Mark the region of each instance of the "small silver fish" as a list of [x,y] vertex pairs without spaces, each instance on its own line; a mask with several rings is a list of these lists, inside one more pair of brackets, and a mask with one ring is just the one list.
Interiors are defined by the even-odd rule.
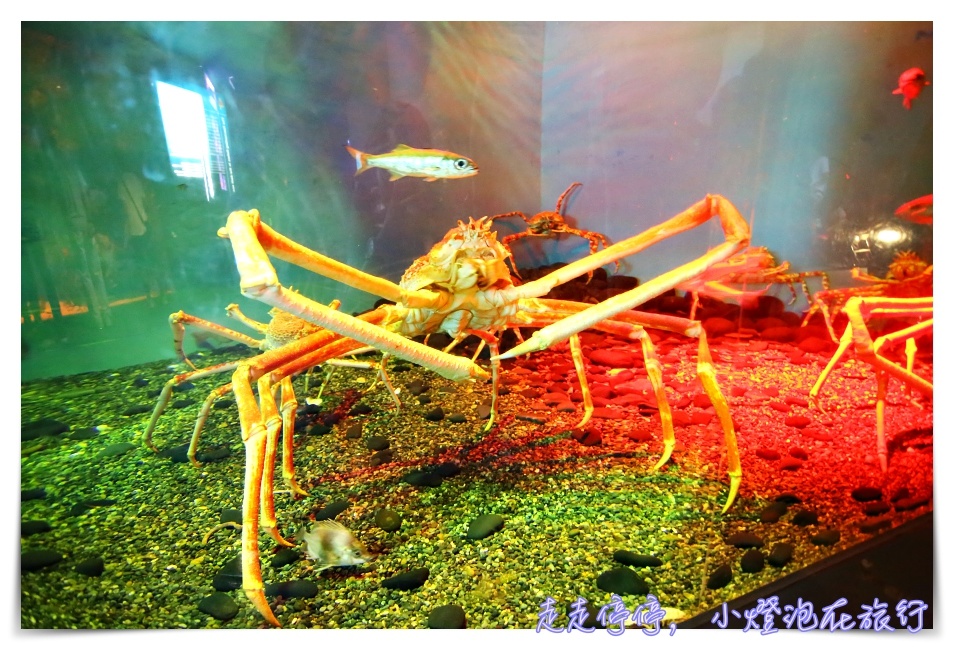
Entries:
[[435,149],[416,149],[400,143],[390,152],[379,154],[368,154],[346,144],[346,149],[356,163],[356,176],[375,166],[387,170],[390,176],[389,180],[394,181],[406,176],[423,178],[427,183],[442,179],[449,179],[469,177],[478,173],[478,167],[471,159],[456,153]]
[[307,558],[316,562],[315,571],[319,572],[331,567],[359,565],[367,562],[371,559],[371,555],[363,544],[355,538],[347,528],[335,520],[322,520],[315,523],[311,530],[302,529],[297,538],[305,543],[305,550]]

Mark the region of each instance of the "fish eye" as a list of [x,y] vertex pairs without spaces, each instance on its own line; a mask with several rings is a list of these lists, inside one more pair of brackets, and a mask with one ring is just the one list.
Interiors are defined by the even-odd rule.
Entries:
[[454,164],[457,169],[466,169],[468,166],[468,161],[465,159],[457,159]]

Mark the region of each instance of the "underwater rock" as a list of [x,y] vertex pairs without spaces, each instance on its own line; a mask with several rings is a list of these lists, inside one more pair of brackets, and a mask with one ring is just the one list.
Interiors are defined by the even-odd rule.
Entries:
[[349,415],[363,415],[372,413],[374,409],[369,405],[362,403],[358,403],[349,411]]
[[78,572],[89,577],[100,577],[104,571],[105,567],[104,559],[101,557],[93,557],[79,563],[73,568]]
[[300,554],[296,548],[283,548],[274,555],[270,562],[270,566],[275,569],[295,563],[301,558]]
[[921,497],[917,498],[906,498],[897,500],[894,505],[895,510],[899,512],[901,511],[912,510],[922,506],[927,505],[930,501],[930,497]]
[[789,505],[797,504],[802,502],[800,498],[796,495],[792,493],[782,493],[773,498],[773,501],[785,503]]
[[492,410],[491,405],[487,404],[477,404],[476,411],[478,419],[487,419],[490,417]]
[[791,405],[783,402],[772,401],[767,405],[774,410],[783,413],[791,412]]
[[754,548],[752,548],[745,552],[740,560],[740,567],[743,573],[755,573],[759,572],[764,568],[765,562],[765,555],[760,551]]
[[909,488],[905,486],[899,487],[890,499],[892,503],[894,503],[902,499],[911,498],[911,493]]
[[437,472],[418,469],[410,471],[401,478],[402,481],[417,487],[438,487],[443,483],[443,478]]
[[413,395],[418,396],[425,392],[429,390],[429,385],[419,379],[415,379],[405,385],[409,393]]
[[467,421],[466,416],[458,412],[448,414],[447,418],[450,422],[455,423],[463,423]]
[[231,449],[226,445],[222,445],[210,448],[203,451],[197,452],[196,457],[199,462],[204,463],[209,463],[223,460],[231,455]]
[[439,406],[438,406],[424,414],[424,419],[431,421],[440,421],[444,419],[445,415],[443,409]]
[[392,461],[394,456],[393,450],[389,449],[386,449],[373,453],[369,461],[369,466],[374,467]]
[[777,450],[761,447],[756,450],[756,456],[763,459],[771,461],[779,460],[781,458],[781,454]]
[[242,577],[241,554],[226,562],[223,566],[213,578],[212,587],[218,591],[230,591],[241,588],[242,584]]
[[348,427],[345,433],[345,439],[359,439],[362,437],[363,425],[360,421]]
[[791,523],[798,526],[804,526],[817,524],[819,520],[819,515],[813,511],[805,510],[800,510],[794,514],[791,520]]
[[774,523],[778,521],[780,517],[787,513],[788,507],[786,503],[779,501],[775,501],[762,510],[760,514],[760,522],[765,523]]
[[188,454],[189,444],[188,443],[160,450],[157,454],[157,457],[169,459],[172,463],[182,463],[189,462]]
[[813,427],[809,427],[802,429],[802,433],[813,439],[825,442],[831,441],[835,438],[832,434],[825,432]]
[[318,423],[308,426],[305,433],[308,435],[326,435],[332,432],[332,427],[326,424],[322,423]]
[[771,550],[767,559],[768,563],[775,567],[784,567],[790,560],[794,551],[794,545],[787,542],[779,542],[774,545]]
[[424,405],[429,404],[433,401],[432,398],[426,395],[422,395],[418,397],[418,402],[420,405]]
[[45,488],[39,487],[40,488],[21,489],[21,502],[43,499],[47,496]]
[[789,455],[794,458],[805,461],[807,461],[809,458],[807,451],[799,447],[794,447],[789,450]]
[[723,588],[731,582],[733,576],[731,568],[728,564],[722,564],[711,573],[707,581],[706,587],[713,590]]
[[602,435],[599,430],[589,427],[583,430],[574,429],[571,434],[572,438],[584,446],[596,446],[602,444]]
[[188,407],[195,404],[195,400],[190,398],[185,398],[173,401],[170,405],[171,408],[176,409],[180,409]]
[[881,515],[891,510],[891,505],[883,501],[877,501],[865,503],[863,509],[866,515],[873,516]]
[[63,556],[57,552],[45,549],[38,549],[21,553],[20,568],[21,573],[25,572],[38,570],[55,564],[63,560]]
[[613,559],[622,564],[638,567],[653,567],[662,565],[662,560],[651,555],[640,554],[630,551],[620,549],[613,552]]
[[407,590],[411,590],[420,587],[425,583],[429,576],[429,569],[425,568],[418,568],[395,575],[382,581],[381,586],[388,589]]
[[758,536],[753,533],[744,531],[733,534],[726,539],[726,543],[737,548],[761,548],[764,544],[763,540]]
[[230,596],[221,592],[217,592],[200,600],[198,607],[200,611],[218,620],[227,621],[235,617],[239,610],[238,606]]
[[74,441],[90,440],[96,437],[100,433],[96,427],[88,427],[74,431],[67,436],[67,439]]
[[346,499],[339,499],[326,505],[315,514],[314,520],[317,521],[334,519],[351,505],[350,500]]
[[374,451],[381,451],[390,447],[390,442],[384,436],[370,436],[365,439],[365,443],[368,449]]
[[398,530],[402,524],[402,517],[396,512],[386,508],[381,508],[376,511],[374,517],[375,524],[384,531],[391,532]]
[[185,381],[173,385],[172,391],[175,393],[182,393],[187,392],[195,388],[195,384],[189,381]]
[[646,595],[649,591],[648,584],[634,571],[627,567],[616,567],[616,568],[605,571],[598,576],[596,580],[596,586],[600,589],[609,593],[613,593],[621,595],[629,594],[636,595]]
[[482,514],[472,521],[469,527],[465,537],[470,540],[477,540],[485,538],[496,532],[502,528],[505,520],[502,516],[495,514]]
[[857,501],[862,502],[881,500],[883,497],[882,489],[872,486],[863,486],[854,489],[851,493],[852,498]]
[[429,470],[437,474],[443,478],[449,478],[455,476],[460,473],[461,469],[459,464],[453,461],[448,461],[429,468]]
[[98,458],[115,457],[126,453],[137,448],[137,445],[129,442],[121,442],[109,445],[100,451],[97,455]]
[[829,530],[822,531],[811,537],[811,542],[816,545],[832,545],[837,543],[840,539],[840,532],[836,529],[827,529]]
[[21,441],[27,441],[46,436],[52,436],[64,433],[70,431],[70,425],[61,422],[51,418],[44,418],[25,424],[21,426]]
[[785,418],[784,423],[787,426],[798,428],[803,428],[812,422],[809,417],[802,415],[793,415]]
[[782,459],[779,465],[779,469],[784,470],[792,471],[797,470],[801,468],[803,464],[801,460],[789,456]]
[[815,336],[810,336],[803,339],[797,343],[797,347],[803,352],[816,354],[828,351],[832,344],[830,340],[826,340]]
[[534,424],[545,424],[548,420],[547,415],[528,412],[520,412],[515,414],[515,418],[518,420],[530,422]]
[[889,515],[877,518],[859,524],[859,531],[866,533],[874,533],[884,528],[889,528],[892,524],[892,517]]
[[138,405],[133,405],[126,408],[120,415],[126,416],[130,416],[147,413],[151,413],[153,410],[153,405],[149,404],[142,404]]
[[467,627],[466,622],[466,614],[461,606],[453,604],[448,604],[434,608],[428,616],[427,623],[429,629],[464,629]]
[[809,402],[804,398],[793,395],[786,395],[784,398],[784,403],[795,406],[799,406],[807,408],[809,407]]
[[149,382],[142,376],[138,376],[131,382],[131,386],[138,388],[142,388],[148,386]]
[[265,587],[265,595],[268,597],[280,596],[285,599],[294,598],[311,598],[317,595],[319,590],[316,582],[308,580],[293,580],[270,584]]
[[220,515],[219,523],[225,523],[230,522],[240,524],[242,523],[242,511],[238,509],[223,509]]
[[39,520],[26,520],[21,521],[20,530],[20,537],[27,537],[52,530],[51,526],[47,521]]
[[770,327],[760,332],[760,337],[764,340],[779,342],[788,342],[794,340],[797,328],[786,326],[780,326],[776,327]]
[[737,327],[736,323],[725,318],[719,317],[711,317],[703,320],[702,325],[708,336],[712,338],[716,338],[732,332],[736,331]]
[[591,351],[588,356],[590,363],[601,366],[616,368],[629,368],[634,367],[639,360],[637,355],[627,350],[598,348]]

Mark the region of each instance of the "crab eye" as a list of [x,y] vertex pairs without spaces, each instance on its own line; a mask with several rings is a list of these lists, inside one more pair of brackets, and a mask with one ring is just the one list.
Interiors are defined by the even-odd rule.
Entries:
[[454,163],[455,167],[462,170],[467,168],[469,162],[465,159],[457,159]]

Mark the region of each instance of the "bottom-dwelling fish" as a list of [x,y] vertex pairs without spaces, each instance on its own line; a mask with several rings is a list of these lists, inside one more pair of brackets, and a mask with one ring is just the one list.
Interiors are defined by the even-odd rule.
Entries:
[[367,562],[371,559],[371,555],[363,544],[355,538],[347,528],[335,520],[322,520],[315,523],[311,530],[302,529],[297,538],[299,542],[304,540],[306,556],[311,560],[315,561],[315,571],[320,572],[330,567],[359,565]]
[[385,169],[390,175],[390,182],[405,176],[420,177],[429,183],[441,178],[449,179],[469,177],[478,173],[478,167],[471,159],[452,152],[435,149],[416,149],[400,143],[391,152],[380,154],[368,154],[346,145],[346,149],[355,160],[357,169],[355,175],[359,174],[373,167]]

